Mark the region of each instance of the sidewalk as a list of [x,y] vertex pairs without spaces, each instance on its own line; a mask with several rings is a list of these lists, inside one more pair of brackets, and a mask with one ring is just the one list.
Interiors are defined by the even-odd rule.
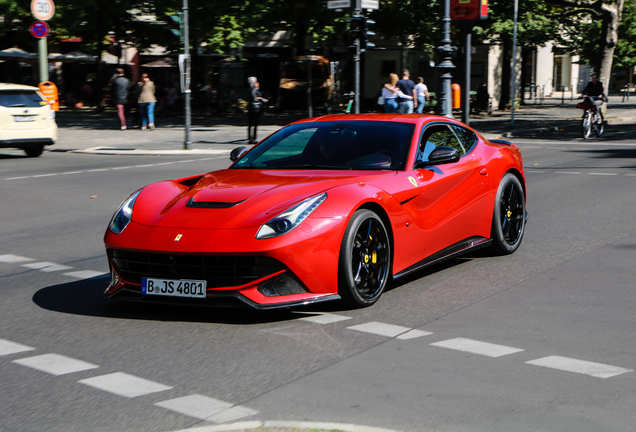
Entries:
[[[238,114],[223,117],[193,116],[189,150],[184,150],[185,130],[183,117],[156,118],[156,131],[142,131],[137,125],[124,131],[119,130],[116,113],[109,111],[101,113],[90,110],[63,110],[58,113],[59,138],[56,144],[45,149],[49,151],[97,154],[159,155],[213,155],[228,154],[236,147],[247,144],[246,116]],[[547,136],[565,131],[579,131],[581,110],[575,107],[579,100],[565,100],[563,105],[561,99],[545,99],[542,104],[528,104],[515,109],[513,127],[510,111],[493,111],[493,115],[471,115],[469,124],[489,139],[529,136]],[[605,117],[608,125],[623,124],[636,124],[636,101],[623,103],[620,96],[611,96]],[[261,139],[283,126],[304,117],[303,114],[279,114],[267,112],[262,118],[257,137]],[[454,116],[461,121],[461,112]]]

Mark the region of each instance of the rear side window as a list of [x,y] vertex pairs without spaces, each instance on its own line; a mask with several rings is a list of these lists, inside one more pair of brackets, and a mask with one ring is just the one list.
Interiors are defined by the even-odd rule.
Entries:
[[42,97],[39,96],[37,92],[28,90],[11,90],[7,91],[0,91],[0,106],[5,107],[24,107],[29,108],[40,107],[47,104]]

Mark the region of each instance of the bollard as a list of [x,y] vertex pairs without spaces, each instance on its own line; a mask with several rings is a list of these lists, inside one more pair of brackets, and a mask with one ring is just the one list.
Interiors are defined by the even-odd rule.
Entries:
[[451,85],[451,89],[452,109],[455,110],[460,109],[461,107],[461,89],[459,84],[455,83]]

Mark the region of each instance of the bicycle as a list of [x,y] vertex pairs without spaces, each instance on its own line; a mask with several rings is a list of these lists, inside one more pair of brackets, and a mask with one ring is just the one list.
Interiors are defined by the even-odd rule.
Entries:
[[589,138],[592,132],[599,138],[604,132],[604,118],[599,106],[598,110],[594,102],[594,97],[590,96],[585,96],[583,102],[577,104],[577,108],[583,109],[581,128],[582,136],[585,139]]

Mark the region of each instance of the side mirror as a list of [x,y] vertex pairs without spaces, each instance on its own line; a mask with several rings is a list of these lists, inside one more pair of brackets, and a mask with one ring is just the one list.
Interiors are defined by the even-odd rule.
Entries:
[[458,162],[460,159],[460,155],[459,151],[453,148],[444,146],[437,147],[429,154],[428,161],[423,161],[417,162],[414,168],[417,169],[423,168],[429,166],[445,164]]
[[244,155],[247,151],[247,147],[245,146],[241,146],[232,150],[230,154],[230,160],[233,162],[237,160]]

